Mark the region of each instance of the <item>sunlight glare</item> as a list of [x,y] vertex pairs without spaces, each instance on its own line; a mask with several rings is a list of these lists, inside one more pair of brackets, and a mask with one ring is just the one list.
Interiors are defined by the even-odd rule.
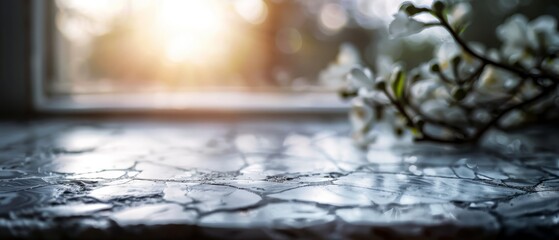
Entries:
[[208,61],[214,56],[219,53],[216,52],[220,44],[223,44],[224,39],[227,32],[225,18],[226,14],[225,9],[214,0],[164,0],[160,6],[157,16],[157,28],[161,35],[165,48],[166,57],[173,62],[189,62],[194,63]]
[[262,0],[235,0],[234,5],[235,9],[240,16],[246,21],[253,24],[259,24],[263,22],[266,18],[268,9],[266,3]]

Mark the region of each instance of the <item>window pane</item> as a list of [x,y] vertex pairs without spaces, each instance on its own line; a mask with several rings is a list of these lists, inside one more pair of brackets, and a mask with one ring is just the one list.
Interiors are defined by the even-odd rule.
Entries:
[[[335,91],[341,83],[340,79],[328,76],[344,73],[339,70],[321,75],[320,71],[334,61],[343,42],[349,42],[361,49],[373,49],[375,32],[370,30],[385,25],[391,18],[390,12],[394,12],[400,1],[383,0],[379,1],[216,0],[57,0],[56,5],[54,42],[56,61],[56,76],[51,80],[48,91],[53,94],[131,92],[228,90],[237,91]],[[338,60],[358,63],[358,53],[349,49],[345,59]]]

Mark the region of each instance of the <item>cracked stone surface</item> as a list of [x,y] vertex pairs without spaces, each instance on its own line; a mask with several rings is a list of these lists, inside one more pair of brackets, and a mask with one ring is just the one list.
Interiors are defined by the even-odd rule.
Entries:
[[480,147],[380,142],[366,151],[353,145],[345,121],[337,119],[305,120],[258,120],[197,122],[121,120],[46,120],[23,123],[0,122],[0,239],[19,238],[25,239],[108,238],[118,239],[161,238],[289,239],[294,238],[333,239],[424,239],[428,238],[487,239],[518,237],[533,239],[559,239],[559,130],[542,127],[527,129],[513,134],[493,133]]

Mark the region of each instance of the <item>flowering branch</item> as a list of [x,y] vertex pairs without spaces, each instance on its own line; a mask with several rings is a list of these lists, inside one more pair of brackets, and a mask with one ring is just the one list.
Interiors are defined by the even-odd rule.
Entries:
[[454,31],[448,22],[442,14],[443,13],[433,13],[433,15],[437,17],[441,24],[431,24],[432,27],[438,25],[442,26],[450,33],[453,38],[460,46],[465,52],[480,60],[484,63],[509,71],[513,72],[524,78],[531,78],[535,79],[548,78],[553,79],[558,81],[559,77],[555,75],[550,73],[546,74],[535,74],[528,72],[524,71],[520,68],[516,68],[500,62],[494,61],[479,54],[472,50],[462,38],[458,34],[458,33]]
[[[343,92],[346,97],[354,98],[355,105],[351,112],[352,122],[357,126],[354,136],[365,143],[373,138],[367,137],[372,130],[377,116],[394,116],[393,124],[398,134],[402,133],[401,128],[404,127],[412,131],[415,141],[428,141],[450,143],[476,143],[493,127],[501,128],[521,124],[528,121],[527,115],[544,116],[553,107],[559,84],[559,37],[556,20],[548,16],[543,16],[530,23],[522,16],[514,16],[497,29],[497,35],[504,42],[502,50],[485,49],[478,44],[468,44],[460,35],[466,24],[465,20],[471,7],[465,3],[449,6],[437,0],[430,8],[415,6],[408,2],[403,4],[389,27],[389,32],[397,38],[416,34],[426,28],[440,26],[450,34],[454,42],[444,43],[438,49],[434,60],[406,72],[400,64],[395,64],[391,71],[374,78],[372,72],[366,68],[353,68],[347,78],[347,86]],[[436,18],[435,22],[424,23],[413,17],[419,14],[429,14]],[[396,113],[391,115],[381,112]],[[481,52],[490,53],[485,56]]]

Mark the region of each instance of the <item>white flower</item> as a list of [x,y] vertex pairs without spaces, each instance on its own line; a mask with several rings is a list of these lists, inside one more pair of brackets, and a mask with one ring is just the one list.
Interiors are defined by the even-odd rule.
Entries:
[[518,47],[519,51],[523,51],[525,47],[528,47],[535,50],[538,46],[538,44],[535,33],[529,25],[526,17],[522,15],[515,15],[510,18],[503,24],[497,28],[497,37],[507,45]]
[[519,91],[519,94],[521,98],[527,99],[532,98],[539,94],[541,91],[533,81],[526,81],[521,87]]
[[489,122],[491,119],[491,114],[487,109],[481,108],[477,108],[479,109],[475,109],[472,114],[473,115],[473,119],[479,122],[484,123]]
[[457,123],[466,123],[467,115],[465,111],[465,110],[460,107],[456,106],[449,106],[443,115],[443,119],[448,122]]
[[[435,55],[438,63],[442,72],[445,76],[451,80],[456,80],[456,76],[454,76],[452,60],[460,56],[461,62],[457,69],[458,73],[460,79],[465,78],[469,76],[474,73],[477,68],[482,64],[482,62],[462,50],[462,48],[453,41],[449,41],[442,43],[439,47],[435,49]],[[485,51],[485,47],[481,44],[477,43],[470,43],[469,46],[474,52],[481,54]]]
[[525,114],[520,110],[514,110],[508,113],[499,120],[499,124],[503,127],[510,127],[515,126],[521,123],[525,120]]
[[429,123],[426,123],[424,127],[423,126],[423,131],[427,134],[431,136],[436,137],[442,139],[452,139],[453,136],[452,131],[449,130],[449,129],[442,127],[441,126]]
[[465,122],[466,116],[467,118],[465,111],[461,108],[457,106],[450,106],[446,100],[440,99],[432,99],[425,102],[421,105],[421,109],[424,114],[432,119],[441,120],[446,122],[461,123]]
[[539,17],[531,22],[531,26],[536,33],[539,39],[540,43],[545,45],[545,47],[551,50],[559,50],[559,34],[557,31],[557,20],[553,17],[548,15],[544,15]]
[[[383,91],[376,88],[376,80],[373,73],[369,68],[356,67],[351,69],[347,75],[346,80],[347,88],[353,90],[357,90],[358,94],[352,101],[352,108],[349,115],[350,121],[353,129],[352,134],[355,142],[362,146],[366,146],[375,140],[377,134],[372,130],[375,123],[375,112],[373,108],[377,103],[384,104],[389,103],[389,99]],[[391,65],[391,60],[389,64],[388,58],[382,61],[376,62],[388,69],[381,69],[383,75],[390,71]]]
[[352,102],[352,107],[349,114],[349,117],[352,128],[352,135],[355,141],[361,146],[365,146],[374,141],[375,136],[371,134],[371,129],[373,125],[375,114],[374,110],[360,98],[354,98]]
[[330,63],[327,68],[321,71],[319,75],[319,81],[322,85],[331,87],[336,88],[340,88],[344,87],[344,83],[345,77],[352,68],[361,64],[361,59],[360,59],[358,50],[352,45],[348,43],[345,43],[340,46],[340,50],[336,62]]
[[529,27],[528,20],[522,15],[515,15],[510,18],[502,25],[497,28],[497,35],[500,40],[504,42],[502,51],[504,55],[508,58],[507,60],[511,62],[515,62],[523,58],[529,57],[526,50],[534,50],[538,48],[538,44],[535,33],[532,28]]
[[350,120],[353,130],[357,132],[364,132],[367,130],[368,126],[372,121],[374,117],[374,111],[369,105],[364,103],[362,99],[358,98],[354,98],[352,102],[352,107],[350,113]]
[[359,97],[372,104],[377,103],[388,103],[389,100],[384,92],[375,88],[376,80],[372,72],[367,68],[353,68],[347,76],[347,88],[351,90],[356,90]]
[[449,97],[448,92],[442,82],[437,79],[424,79],[417,83],[412,86],[410,90],[414,101],[418,103],[422,103],[428,100],[435,99],[445,99]]
[[372,90],[374,86],[374,82],[375,83],[373,74],[370,70],[369,68],[352,68],[347,77],[348,83],[351,87],[358,89],[363,89]]
[[448,16],[448,20],[452,26],[456,27],[459,26],[463,25],[467,21],[471,14],[472,8],[470,4],[466,2],[462,2],[455,5]]
[[445,100],[439,99],[430,99],[423,103],[422,102],[421,108],[422,112],[426,115],[432,118],[439,119],[441,119],[448,107],[448,105]]
[[490,93],[494,93],[505,92],[515,87],[520,83],[520,79],[516,76],[507,71],[490,66],[487,66],[478,81],[477,88],[478,91],[482,91]]
[[389,34],[393,37],[403,37],[418,33],[422,31],[425,27],[425,24],[414,19],[404,12],[400,11],[394,15],[394,19],[389,25]]
[[452,59],[458,56],[462,56],[462,51],[458,45],[453,41],[449,41],[442,43],[435,51],[435,55],[437,58],[441,70],[450,69],[451,67],[451,63]]
[[378,76],[382,78],[388,79],[392,71],[395,66],[395,64],[391,56],[385,55],[378,55],[377,58],[375,65],[377,73],[377,77]]
[[510,90],[517,86],[521,81],[518,77],[507,71],[490,66],[487,66],[484,70],[477,82],[474,88],[475,91],[467,97],[463,102],[467,105],[474,106],[478,106],[486,103],[503,99],[510,97]]
[[541,49],[546,49],[550,51],[556,51],[559,47],[559,34],[557,31],[557,22],[552,16],[541,16],[531,22],[528,22],[527,18],[522,15],[514,15],[503,24],[497,28],[497,35],[504,44],[503,45],[502,52],[509,62],[520,62],[524,67],[529,68],[533,67],[537,63],[534,54],[540,52]]

